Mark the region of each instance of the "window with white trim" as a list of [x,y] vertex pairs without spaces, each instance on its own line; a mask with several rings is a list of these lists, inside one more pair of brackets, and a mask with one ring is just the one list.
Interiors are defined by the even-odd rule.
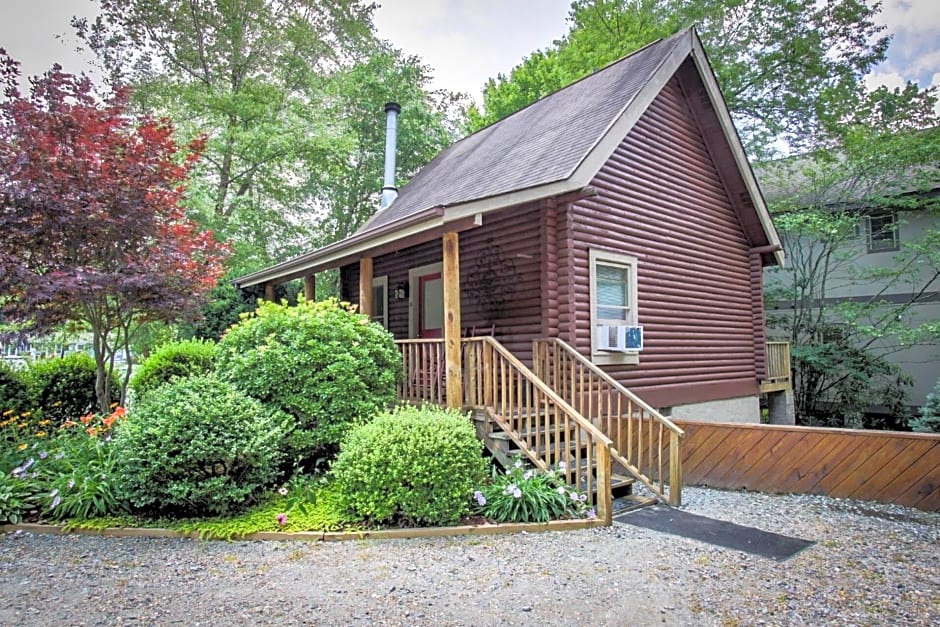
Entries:
[[372,321],[380,323],[383,327],[388,328],[388,277],[386,276],[377,277],[373,278],[372,287],[372,307],[373,311],[371,317]]
[[871,215],[866,217],[867,245],[867,249],[869,253],[892,251],[899,251],[899,242],[897,216],[895,213],[886,213]]
[[589,252],[590,270],[590,296],[592,340],[592,358],[596,364],[632,364],[639,363],[638,351],[612,351],[601,348],[611,343],[600,337],[600,333],[610,333],[612,328],[625,327],[636,327],[638,323],[637,298],[637,258],[608,251],[592,249]]

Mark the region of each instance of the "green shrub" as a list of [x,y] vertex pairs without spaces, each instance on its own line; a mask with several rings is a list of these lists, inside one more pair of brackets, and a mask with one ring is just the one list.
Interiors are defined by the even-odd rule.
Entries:
[[28,410],[30,406],[29,389],[23,374],[4,363],[0,362],[0,413],[11,411],[17,413]]
[[469,419],[455,412],[429,407],[420,408],[406,407],[391,413],[384,413],[368,424],[355,428],[343,442],[340,453],[332,467],[337,486],[348,508],[365,519],[380,523],[400,520],[428,524],[452,524],[469,511],[470,497],[485,473],[482,446]]
[[212,375],[179,379],[155,389],[141,399],[116,430],[114,440],[115,452],[126,497],[133,507],[144,511],[176,516],[197,516],[228,513],[248,504],[258,492],[277,478],[279,459],[278,445],[284,437],[288,417],[263,405]]
[[144,360],[131,380],[130,386],[138,399],[150,391],[176,378],[212,373],[214,367],[216,346],[213,342],[200,340],[186,340],[164,344],[155,350],[148,358]]
[[940,380],[938,380],[933,391],[927,395],[925,404],[921,407],[919,416],[911,419],[910,424],[912,431],[932,433],[940,433]]
[[[27,378],[30,388],[33,407],[41,411],[43,418],[50,420],[55,426],[69,420],[75,420],[97,409],[96,385],[96,367],[93,357],[83,353],[75,353],[64,357],[39,360],[32,363],[27,372]],[[120,399],[120,392],[116,382],[112,381],[112,398]]]
[[401,358],[391,335],[380,326],[334,301],[302,302],[293,307],[267,302],[230,329],[220,342],[217,357],[217,371],[239,389],[262,402],[279,408],[296,418],[298,426],[310,435],[309,442],[316,449],[309,452],[308,459],[332,454],[349,429],[385,409],[396,400],[396,383],[401,370]]
[[564,480],[564,466],[559,464],[560,468],[541,471],[527,467],[518,457],[507,471],[499,471],[494,465],[491,482],[474,493],[477,509],[480,513],[497,522],[544,522],[565,518],[589,517],[594,518],[596,514],[587,504],[587,498],[585,494],[567,485]]

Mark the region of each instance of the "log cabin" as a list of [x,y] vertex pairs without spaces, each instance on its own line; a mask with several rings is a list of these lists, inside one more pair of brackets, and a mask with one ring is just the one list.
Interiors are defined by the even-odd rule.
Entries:
[[342,297],[386,327],[400,343],[405,363],[402,398],[489,410],[487,419],[506,429],[517,448],[543,467],[564,459],[547,433],[566,420],[582,425],[572,437],[591,440],[595,457],[613,455],[615,463],[662,495],[679,489],[682,477],[675,458],[681,432],[668,418],[758,422],[761,387],[779,382],[768,371],[764,326],[762,271],[765,266],[784,263],[781,245],[699,38],[691,28],[654,43],[449,146],[398,191],[394,180],[395,103],[385,105],[391,138],[382,207],[351,237],[235,280],[236,286],[272,285],[303,277],[307,295],[312,298],[316,272],[339,267]]

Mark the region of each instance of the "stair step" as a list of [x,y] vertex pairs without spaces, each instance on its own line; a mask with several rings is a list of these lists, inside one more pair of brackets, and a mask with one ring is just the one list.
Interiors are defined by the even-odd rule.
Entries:
[[[537,433],[540,437],[553,437],[557,434],[555,428],[547,428],[542,426],[535,429],[524,430],[519,432],[521,437],[534,437]],[[490,437],[496,439],[503,439],[507,440],[511,439],[508,434],[494,423],[495,429],[490,433]],[[569,428],[568,433],[574,433],[576,427],[573,426]],[[566,431],[561,429],[557,431],[558,435],[563,435]]]
[[620,497],[615,497],[613,504],[613,511],[614,515],[618,515],[659,503],[658,499],[654,497],[644,496],[634,494],[630,494]]

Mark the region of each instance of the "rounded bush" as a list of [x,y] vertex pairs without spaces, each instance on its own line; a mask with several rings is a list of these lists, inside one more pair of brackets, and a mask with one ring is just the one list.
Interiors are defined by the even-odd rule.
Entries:
[[278,408],[295,417],[298,427],[310,435],[311,450],[309,458],[332,454],[349,429],[385,409],[396,400],[396,384],[401,371],[401,357],[392,337],[385,329],[334,300],[318,302],[302,301],[294,306],[265,302],[253,313],[245,314],[242,321],[230,328],[220,342],[217,353],[217,372],[252,397]]
[[22,373],[4,363],[0,362],[0,413],[12,410],[14,414],[30,409],[30,401],[29,388]]
[[[31,391],[33,407],[40,410],[44,418],[59,424],[69,420],[75,421],[82,416],[97,410],[96,381],[96,367],[93,357],[83,353],[74,353],[63,357],[39,360],[32,363],[27,372],[27,378]],[[111,398],[119,401],[120,392],[116,382],[112,379]]]
[[207,374],[214,371],[216,347],[214,342],[194,339],[167,343],[155,350],[148,358],[144,360],[131,380],[130,386],[137,398],[176,378]]
[[377,522],[407,521],[433,525],[454,523],[469,511],[469,503],[475,487],[483,478],[485,470],[482,445],[469,418],[455,412],[429,407],[420,408],[406,407],[391,413],[384,413],[368,424],[355,428],[344,441],[332,470],[346,507],[365,519]]
[[279,459],[278,447],[290,418],[265,406],[212,375],[178,379],[158,388],[142,398],[117,429],[113,442],[125,499],[138,510],[174,516],[196,516],[227,513],[249,503],[260,490],[277,479]]

